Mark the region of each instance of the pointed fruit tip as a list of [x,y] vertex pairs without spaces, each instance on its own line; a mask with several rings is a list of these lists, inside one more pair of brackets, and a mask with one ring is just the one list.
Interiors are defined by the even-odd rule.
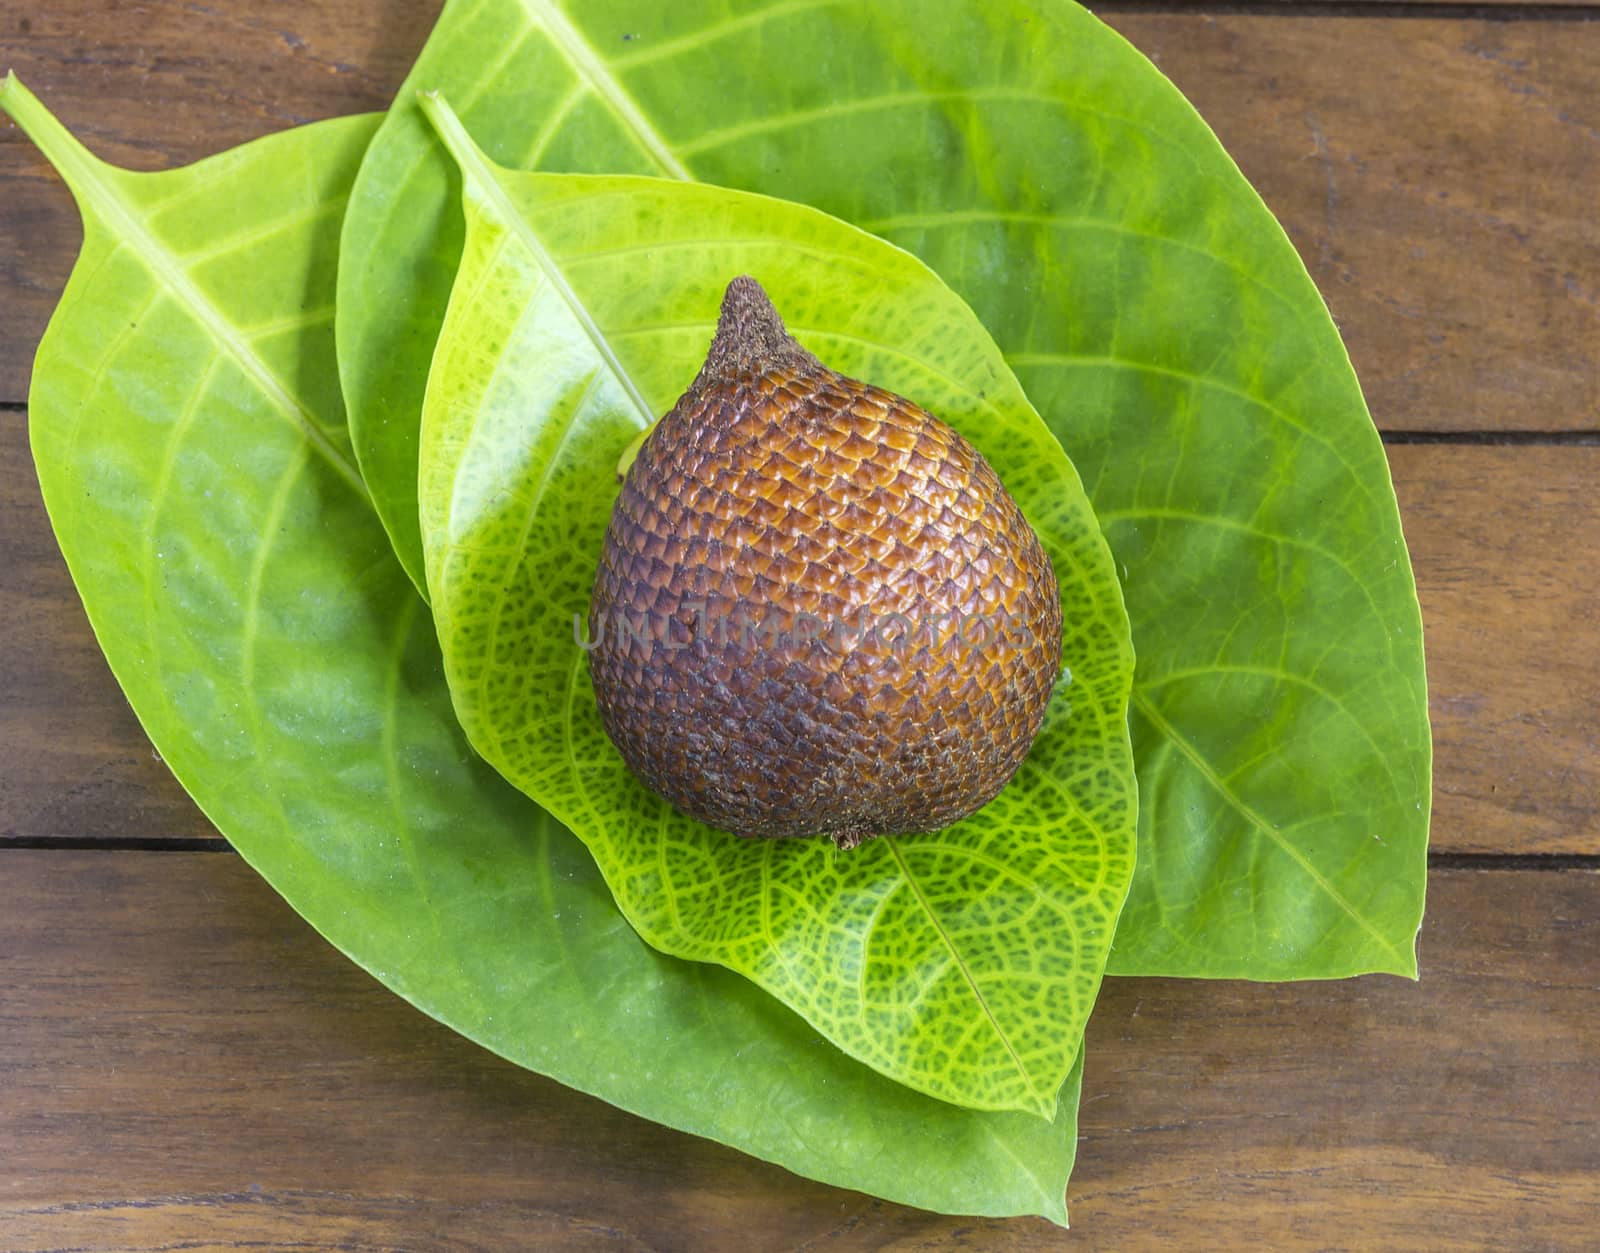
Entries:
[[733,279],[726,288],[719,314],[719,335],[725,326],[759,328],[765,332],[788,337],[781,317],[764,288],[756,279],[748,275],[742,275]]
[[788,333],[781,317],[761,284],[751,276],[743,275],[733,279],[727,286],[721,305],[716,332],[706,364],[715,371],[731,367],[748,367],[805,352]]
[[731,280],[726,288],[721,308],[726,311],[731,307],[755,307],[775,311],[765,290],[755,278],[749,275],[740,275]]

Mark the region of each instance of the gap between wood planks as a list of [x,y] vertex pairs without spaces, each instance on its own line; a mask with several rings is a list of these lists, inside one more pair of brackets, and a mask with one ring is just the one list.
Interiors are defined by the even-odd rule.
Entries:
[[[32,836],[0,836],[0,855],[6,850],[51,850],[137,852],[186,852],[235,853],[224,837],[111,837],[64,835],[36,835]],[[1429,870],[1522,871],[1600,871],[1600,854],[1502,854],[1447,852],[1430,852],[1428,858]]]
[[1357,18],[1475,20],[1508,22],[1531,21],[1585,22],[1600,19],[1600,4],[1589,0],[1556,0],[1546,3],[1518,3],[1514,0],[1487,0],[1481,3],[1455,3],[1444,0],[1261,0],[1203,5],[1194,0],[1089,0],[1087,7],[1097,15],[1144,14],[1157,16],[1185,15],[1305,18],[1353,17]]
[[1379,432],[1385,445],[1524,446],[1600,446],[1600,430],[1550,431],[1507,430],[1501,431],[1421,431],[1390,430]]

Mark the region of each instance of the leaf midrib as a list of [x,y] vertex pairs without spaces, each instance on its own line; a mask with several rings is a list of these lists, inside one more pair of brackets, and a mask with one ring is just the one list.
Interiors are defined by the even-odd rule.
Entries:
[[608,371],[617,379],[638,414],[641,430],[650,427],[656,417],[630,373],[625,369],[597,321],[568,281],[566,273],[508,194],[495,169],[442,97],[425,95],[423,102],[425,111],[462,170],[464,181],[477,187],[501,221],[523,244],[573,317]]
[[1165,739],[1172,743],[1229,806],[1288,856],[1316,885],[1347,916],[1404,970],[1409,970],[1412,964],[1375,925],[1352,905],[1308,858],[1234,791],[1193,744],[1176,729],[1142,692],[1135,690],[1131,701],[1151,722]]
[[604,63],[591,44],[551,0],[520,0],[531,21],[544,28],[571,69],[596,95],[666,175],[691,182],[694,176],[679,160],[666,140],[654,127],[611,69]]
[[122,177],[161,178],[163,174],[134,174],[114,168],[90,154],[18,80],[10,77],[0,89],[5,108],[28,134],[85,207],[85,228],[98,217],[111,235],[143,261],[158,284],[166,287],[197,321],[215,345],[240,368],[283,420],[292,425],[338,474],[370,506],[372,497],[353,462],[336,447],[314,416],[287,389],[224,314],[193,281],[170,248],[162,243],[127,203],[109,173]]
[[[1030,1072],[990,1007],[965,959],[924,893],[893,836],[882,836],[881,841],[891,852],[903,882],[915,897],[921,909],[955,963],[983,1016],[1009,1057],[1033,1105],[1032,1112],[1046,1118],[1053,1117],[1053,1104],[1041,1095]],[[577,693],[584,660],[580,654],[569,668],[565,699],[562,703],[562,735],[568,775],[573,785],[573,794],[596,822],[603,824],[603,816],[593,801],[573,747],[575,739],[573,717],[577,702]],[[612,883],[606,865],[600,861],[601,872],[613,894],[619,891],[618,885]],[[783,961],[781,948],[774,943],[770,949]],[[763,917],[763,932],[770,936],[770,924]],[[764,890],[761,894],[764,912],[769,894]],[[558,810],[551,810],[558,820],[567,821]],[[796,1011],[810,1023],[811,1017],[796,1007]],[[786,972],[792,980],[793,974],[784,962]],[[738,973],[748,973],[731,966]]]
[[1006,1051],[1034,1104],[1036,1112],[1049,1117],[1050,1106],[1037,1090],[1031,1074],[1022,1061],[1007,1034],[990,1008],[982,991],[959,949],[927,899],[906,861],[895,837],[883,835],[882,840],[889,849],[900,871],[903,880],[916,898],[917,902],[960,972],[983,1016]]

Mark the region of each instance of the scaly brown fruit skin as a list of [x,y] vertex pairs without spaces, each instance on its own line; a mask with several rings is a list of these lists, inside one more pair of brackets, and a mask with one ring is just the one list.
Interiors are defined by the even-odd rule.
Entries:
[[830,836],[843,849],[875,835],[928,832],[949,825],[990,801],[1012,777],[1037,734],[1059,667],[1062,623],[1057,582],[1038,538],[981,454],[948,425],[894,393],[834,373],[792,339],[758,283],[744,276],[730,283],[707,361],[691,387],[651,433],[629,469],[610,522],[590,607],[591,671],[603,725],[636,775],[680,810],[710,825],[750,837]]

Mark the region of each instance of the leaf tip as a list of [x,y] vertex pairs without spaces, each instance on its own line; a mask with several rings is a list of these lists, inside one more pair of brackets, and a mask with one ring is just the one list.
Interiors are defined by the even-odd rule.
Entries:
[[446,116],[454,120],[454,112],[439,89],[418,89],[415,93],[415,101],[437,133],[440,131],[443,120]]
[[0,110],[7,114],[35,144],[77,196],[88,179],[100,177],[105,165],[85,148],[28,88],[10,68],[0,83]]
[[1035,1213],[1061,1229],[1070,1229],[1067,1189],[1067,1181],[1063,1180],[1058,1187],[1048,1187],[1041,1181],[1039,1200]]
[[465,168],[468,164],[483,160],[482,153],[443,93],[437,89],[416,92],[417,102],[432,128],[456,161]]

